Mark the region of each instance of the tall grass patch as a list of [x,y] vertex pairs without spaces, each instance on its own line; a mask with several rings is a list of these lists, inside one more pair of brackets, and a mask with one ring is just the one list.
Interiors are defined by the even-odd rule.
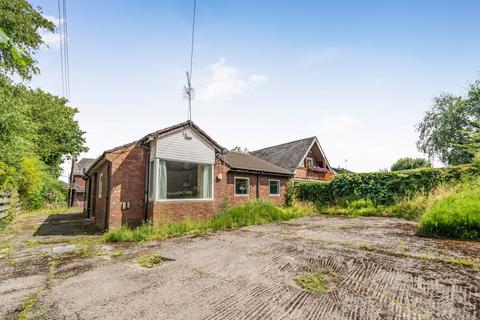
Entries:
[[134,229],[124,226],[108,231],[104,236],[105,240],[111,242],[140,241],[160,239],[196,234],[202,234],[213,231],[228,230],[250,225],[261,224],[277,221],[284,221],[313,214],[316,210],[310,206],[302,206],[298,204],[290,207],[279,207],[267,201],[259,200],[255,200],[244,204],[227,208],[222,211],[212,218],[202,221],[191,221],[189,220],[168,222],[157,227],[153,226],[151,222],[145,223]]
[[419,231],[422,234],[434,236],[449,237],[465,239],[480,239],[480,188],[479,184],[468,183],[456,192],[439,199],[431,206],[421,218],[420,222]]

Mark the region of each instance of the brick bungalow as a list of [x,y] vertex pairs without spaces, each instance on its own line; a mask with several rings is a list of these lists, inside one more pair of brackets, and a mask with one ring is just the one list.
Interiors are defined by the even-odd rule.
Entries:
[[[190,120],[177,125],[154,132],[137,141],[106,151],[95,161],[85,173],[84,178],[86,182],[86,198],[85,211],[88,217],[93,219],[97,227],[105,229],[117,227],[123,224],[135,226],[146,220],[151,220],[156,226],[167,221],[187,219],[199,220],[213,216],[223,204],[240,204],[251,199],[262,198],[277,204],[283,204],[286,185],[291,180],[303,177],[315,179],[328,179],[330,167],[316,138],[307,145],[305,140],[305,167],[301,166],[299,156],[295,171],[283,161],[274,161],[273,156],[267,157],[266,148],[252,153],[227,151]],[[322,169],[322,174],[313,175],[308,173],[317,166]],[[293,152],[302,149],[294,142],[297,147],[287,149]],[[276,153],[281,153],[276,145]]]

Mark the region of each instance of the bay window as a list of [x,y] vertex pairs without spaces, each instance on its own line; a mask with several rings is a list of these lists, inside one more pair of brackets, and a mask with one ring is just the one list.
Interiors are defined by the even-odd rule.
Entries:
[[182,199],[213,199],[213,165],[209,164],[204,164],[156,159],[152,169],[150,169],[152,180],[150,185],[153,189],[151,192],[155,200]]

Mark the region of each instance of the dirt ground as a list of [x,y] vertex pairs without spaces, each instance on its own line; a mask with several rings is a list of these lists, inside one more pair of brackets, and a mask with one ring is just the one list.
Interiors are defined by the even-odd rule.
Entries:
[[[79,214],[47,217],[25,217],[18,220],[12,228],[0,233],[1,256],[0,269],[0,318],[15,319],[22,315],[42,319],[480,319],[480,242],[429,239],[416,236],[414,223],[396,219],[370,217],[356,218],[317,216],[281,223],[247,227],[239,230],[217,233],[205,236],[189,237],[136,244],[98,244],[95,232]],[[326,294],[303,291],[291,280],[297,275],[316,271],[329,272],[329,290]],[[152,268],[143,268],[135,260],[144,254],[157,254],[164,258],[163,262]],[[52,248],[67,244],[76,244],[76,252],[52,256]]]

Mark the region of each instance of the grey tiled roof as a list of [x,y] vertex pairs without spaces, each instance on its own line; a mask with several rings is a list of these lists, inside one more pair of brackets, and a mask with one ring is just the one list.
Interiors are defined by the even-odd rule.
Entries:
[[251,154],[257,157],[274,164],[289,171],[289,172],[293,173],[296,169],[305,154],[312,143],[317,137],[310,137],[266,148],[258,150],[251,152]]
[[266,161],[256,157],[248,153],[229,151],[225,156],[225,160],[229,166],[233,169],[245,170],[277,174],[288,175],[292,175],[289,171],[275,165]]
[[83,175],[90,167],[96,160],[97,159],[87,158],[83,158],[74,164],[74,175]]

